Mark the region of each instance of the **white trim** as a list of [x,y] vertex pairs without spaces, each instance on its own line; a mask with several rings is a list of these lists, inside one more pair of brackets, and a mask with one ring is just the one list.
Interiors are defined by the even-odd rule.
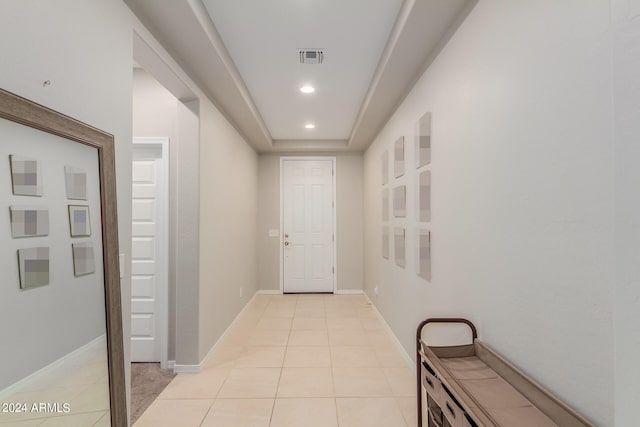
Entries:
[[280,290],[258,290],[256,293],[259,295],[282,295],[282,291]]
[[394,343],[396,347],[401,354],[405,360],[410,369],[415,369],[415,362],[411,356],[407,353],[405,349],[402,345],[393,331],[375,305],[366,293],[362,292],[367,300],[372,307],[372,308],[379,318],[382,323],[385,330],[391,336]]
[[159,274],[156,275],[160,280],[156,280],[157,294],[161,298],[156,298],[156,308],[159,312],[161,316],[160,327],[158,332],[158,336],[160,352],[160,365],[162,369],[168,369],[168,334],[169,312],[168,308],[169,290],[169,240],[170,230],[169,225],[170,221],[169,214],[170,182],[169,178],[170,170],[169,155],[170,157],[169,144],[170,142],[168,137],[133,137],[132,152],[136,147],[153,146],[159,146],[161,150],[162,176],[159,194],[161,198],[159,205],[159,214],[158,223],[163,225],[156,228],[160,232],[155,235],[158,238],[159,254],[157,262]]
[[0,391],[0,401],[13,394],[20,391],[20,388],[39,376],[47,374],[54,370],[60,365],[66,361],[83,353],[92,349],[92,348],[100,345],[106,349],[106,334],[102,334],[89,342],[58,359],[46,366],[33,373]]
[[184,365],[174,364],[173,371],[177,374],[197,374],[201,372],[203,368],[203,364],[193,365]]
[[167,369],[173,370],[175,366],[176,363],[175,360],[168,360],[167,367]]
[[222,342],[234,325],[238,322],[242,315],[254,300],[259,293],[256,292],[225,330],[216,342],[211,348],[199,364],[191,365],[184,365],[174,364],[174,373],[191,374],[197,374],[201,372],[208,363],[216,349]]
[[280,156],[280,200],[279,204],[280,218],[280,240],[279,244],[280,248],[279,252],[280,258],[279,262],[280,278],[280,293],[284,293],[284,269],[283,265],[284,261],[284,247],[283,243],[284,225],[283,193],[284,181],[284,169],[283,167],[284,161],[291,160],[313,161],[316,160],[331,160],[333,173],[332,172],[333,192],[332,196],[333,206],[333,265],[335,270],[333,274],[333,293],[335,294],[337,290],[338,277],[337,258],[337,243],[338,239],[337,230],[337,190],[336,186],[337,180],[337,156]]
[[350,290],[346,289],[348,290],[336,290],[334,293],[334,294],[339,295],[357,295],[364,294],[364,291],[362,290]]
[[283,156],[280,156],[280,166],[279,205],[279,226],[280,230],[279,235],[279,284],[280,292],[284,294],[284,286],[283,288],[284,280],[283,264],[284,260],[283,255],[284,255],[283,240],[284,228],[284,218],[283,205],[284,201],[283,196],[284,176],[283,163]]

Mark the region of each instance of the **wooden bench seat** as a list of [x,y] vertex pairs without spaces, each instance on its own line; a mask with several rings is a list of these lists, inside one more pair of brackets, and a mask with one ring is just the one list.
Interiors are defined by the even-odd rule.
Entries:
[[452,375],[479,405],[486,409],[490,416],[500,425],[511,426],[516,425],[524,427],[550,427],[558,425],[538,409],[518,391],[477,357],[472,357],[441,359],[442,363]]
[[[416,337],[417,350],[418,398],[418,422],[420,427],[482,427],[511,426],[526,427],[596,427],[592,423],[549,392],[478,339],[473,325],[465,319],[427,319],[418,329]],[[440,323],[467,323],[473,330],[473,343],[468,345],[443,347],[428,346],[421,338],[422,327],[431,322]]]

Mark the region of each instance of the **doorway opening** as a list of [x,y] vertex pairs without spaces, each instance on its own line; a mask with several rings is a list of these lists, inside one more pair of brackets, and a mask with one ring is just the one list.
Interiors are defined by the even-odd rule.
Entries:
[[[194,295],[193,289],[198,286],[197,263],[184,261],[197,259],[197,237],[199,233],[199,214],[197,202],[197,190],[199,186],[198,152],[199,144],[199,100],[192,90],[178,75],[163,51],[156,51],[155,44],[145,42],[146,35],[134,31],[133,76],[132,208],[133,216],[131,250],[131,294],[128,301],[130,333],[130,357],[131,401],[131,414],[132,422],[144,411],[171,380],[177,365],[197,349],[197,342],[192,339],[193,318],[198,316],[197,310],[184,313],[176,303],[184,295]],[[196,244],[184,240],[181,236],[196,236]],[[181,333],[181,329],[188,328],[188,333]]]

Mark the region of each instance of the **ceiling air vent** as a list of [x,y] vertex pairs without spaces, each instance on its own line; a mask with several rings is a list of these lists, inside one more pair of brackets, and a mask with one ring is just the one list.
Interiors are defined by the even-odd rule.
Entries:
[[322,64],[324,60],[324,49],[299,49],[298,51],[299,55],[299,59],[301,64]]

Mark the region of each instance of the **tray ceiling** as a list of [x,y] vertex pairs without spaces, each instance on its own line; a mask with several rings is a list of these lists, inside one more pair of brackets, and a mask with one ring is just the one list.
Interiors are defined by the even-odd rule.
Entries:
[[[226,0],[124,0],[128,5],[238,130],[259,152],[276,151],[361,151],[369,145],[418,78],[439,52],[475,4],[476,0]],[[323,49],[325,62],[320,65],[300,65],[298,49]],[[316,90],[311,94],[302,94],[299,89],[304,85],[312,85]],[[312,130],[304,127],[309,123],[316,125]]]

